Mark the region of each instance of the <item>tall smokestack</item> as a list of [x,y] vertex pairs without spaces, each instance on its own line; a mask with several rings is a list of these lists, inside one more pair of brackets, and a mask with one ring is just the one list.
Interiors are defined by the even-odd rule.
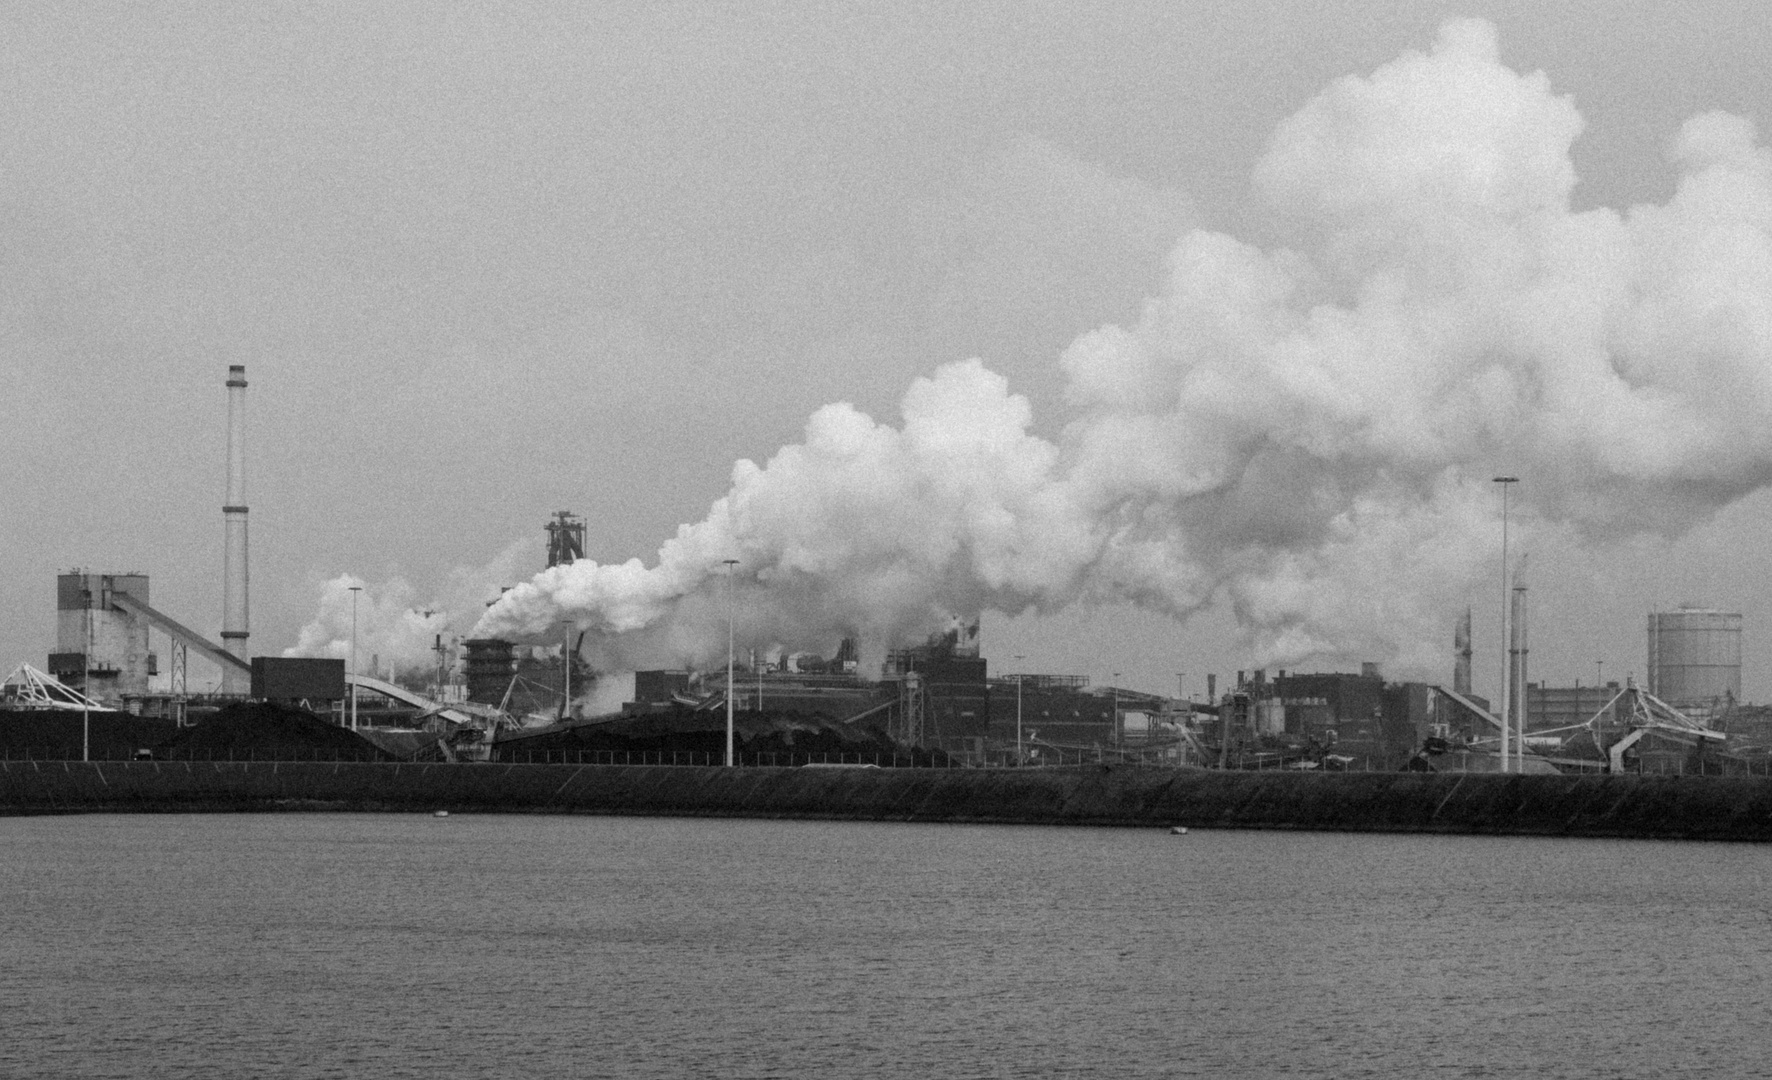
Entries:
[[1453,675],[1453,690],[1457,693],[1468,697],[1472,692],[1471,680],[1472,674],[1472,610],[1467,606],[1455,629],[1455,663]]
[[[245,397],[246,383],[244,365],[231,365],[228,374],[228,465],[226,499],[223,509],[225,525],[223,647],[242,660],[249,660],[249,622],[248,509],[245,503],[244,451]],[[221,690],[225,694],[246,695],[250,689],[248,672],[224,667]]]

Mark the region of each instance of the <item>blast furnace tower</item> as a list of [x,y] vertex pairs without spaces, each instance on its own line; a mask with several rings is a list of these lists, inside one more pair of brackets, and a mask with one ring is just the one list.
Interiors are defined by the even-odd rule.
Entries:
[[548,567],[572,563],[585,557],[585,522],[570,511],[557,511],[552,519],[546,525],[548,536]]

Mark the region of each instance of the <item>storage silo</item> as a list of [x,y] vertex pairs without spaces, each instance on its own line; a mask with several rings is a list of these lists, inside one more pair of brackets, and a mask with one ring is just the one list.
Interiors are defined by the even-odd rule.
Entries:
[[1650,613],[1648,620],[1648,665],[1649,692],[1675,706],[1721,706],[1739,701],[1741,684],[1741,614],[1695,607],[1683,607],[1675,611]]

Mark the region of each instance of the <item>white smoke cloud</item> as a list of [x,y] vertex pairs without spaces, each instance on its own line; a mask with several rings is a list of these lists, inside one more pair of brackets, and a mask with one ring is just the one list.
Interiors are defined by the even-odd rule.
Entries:
[[1032,435],[1029,405],[978,360],[946,365],[908,390],[897,429],[837,403],[815,413],[803,440],[762,465],[739,461],[729,493],[662,547],[655,565],[581,563],[540,573],[489,609],[475,633],[533,638],[565,618],[592,632],[597,654],[620,667],[710,658],[723,650],[722,559],[736,559],[736,606],[747,636],[821,647],[842,632],[891,642],[937,627],[948,611],[1055,609],[1078,601],[1125,600],[1183,618],[1217,599],[1232,605],[1261,664],[1378,656],[1399,670],[1430,669],[1477,570],[1494,557],[1497,472],[1522,476],[1523,519],[1592,536],[1683,529],[1772,480],[1772,161],[1746,120],[1716,113],[1689,120],[1671,154],[1679,185],[1667,205],[1573,211],[1570,149],[1583,120],[1542,74],[1518,75],[1500,62],[1493,29],[1479,21],[1447,23],[1433,49],[1335,83],[1280,126],[1255,172],[1255,187],[1296,229],[1296,246],[1266,251],[1219,232],[1191,231],[1172,252],[1167,283],[1135,323],[1083,334],[1060,358],[1072,415],[1056,440]]
[[588,689],[574,700],[574,714],[583,717],[597,717],[618,714],[625,703],[635,700],[635,678],[631,671],[604,675],[592,680]]
[[[319,598],[315,617],[302,627],[296,645],[283,651],[283,656],[350,658],[353,620],[353,585],[361,590],[354,599],[358,665],[363,674],[382,674],[390,664],[398,674],[434,673],[437,659],[433,649],[438,634],[447,639],[469,631],[502,586],[522,578],[537,559],[534,541],[513,541],[486,566],[457,568],[444,588],[423,594],[402,576],[374,582],[349,573],[318,583]],[[371,672],[371,658],[378,658],[381,669]]]

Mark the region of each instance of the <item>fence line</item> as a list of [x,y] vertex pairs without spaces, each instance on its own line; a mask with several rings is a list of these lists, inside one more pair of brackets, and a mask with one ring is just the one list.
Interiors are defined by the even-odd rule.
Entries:
[[[976,768],[1059,768],[1093,763],[1164,764],[1095,750],[1055,751],[1057,759],[1019,765],[1005,758],[995,761],[970,759],[958,754],[944,754],[939,759],[930,753],[830,753],[756,752],[736,755],[735,765],[742,767],[788,768],[816,766],[939,769]],[[725,754],[711,751],[655,750],[620,751],[602,750],[509,750],[492,758],[498,764],[562,764],[592,766],[722,767]],[[134,760],[197,762],[398,762],[394,756],[321,749],[268,751],[250,747],[241,749],[201,749],[141,759],[132,752],[117,756],[98,752],[89,758],[95,762],[124,762]],[[1695,770],[1687,769],[1687,761],[1637,761],[1629,772],[1639,775],[1684,776],[1772,776],[1772,757],[1760,761],[1746,760],[1731,769],[1728,762],[1698,759]],[[0,746],[0,762],[62,762],[82,760],[61,746]],[[1258,762],[1253,769],[1245,766],[1228,771],[1261,771],[1286,768],[1283,763]],[[1368,760],[1352,771],[1375,771]]]

